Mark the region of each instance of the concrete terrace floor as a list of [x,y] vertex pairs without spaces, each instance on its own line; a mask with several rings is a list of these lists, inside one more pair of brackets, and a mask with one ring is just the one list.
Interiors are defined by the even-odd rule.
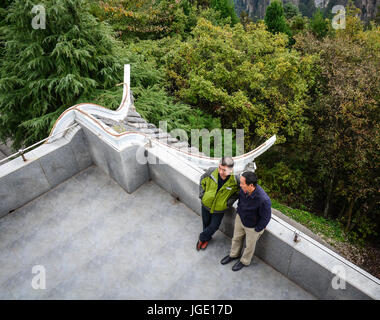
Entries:
[[[95,166],[91,166],[38,198],[0,219],[0,299],[316,299],[314,297],[255,256],[256,263],[235,273],[231,269],[233,263],[223,266],[220,261],[229,251],[231,240],[218,230],[206,251],[196,252],[195,246],[198,235],[201,230],[201,218],[194,212],[151,181],[145,184],[132,194],[126,193],[117,183]],[[32,268],[36,265],[43,265],[46,271],[46,290],[34,290],[31,285],[33,277]]]

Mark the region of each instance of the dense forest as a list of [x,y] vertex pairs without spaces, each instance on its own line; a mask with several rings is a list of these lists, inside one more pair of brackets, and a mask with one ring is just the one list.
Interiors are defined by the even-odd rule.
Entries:
[[124,63],[131,63],[132,89],[137,110],[149,121],[158,124],[158,120],[167,120],[170,128],[183,128],[188,131],[193,128],[245,128],[245,150],[253,149],[274,133],[278,137],[276,145],[257,159],[259,182],[274,200],[291,207],[310,213],[318,220],[339,230],[339,237],[356,244],[377,243],[380,230],[379,118],[380,86],[380,22],[375,20],[364,25],[358,16],[358,10],[352,2],[347,5],[345,29],[333,29],[331,18],[317,10],[308,18],[297,8],[274,1],[265,9],[265,18],[254,21],[244,12],[236,15],[233,0],[111,0],[105,1],[67,0],[40,0],[46,11],[46,29],[33,29],[30,22],[36,14],[32,12],[33,4],[27,0],[8,0],[0,4],[0,140],[11,138],[14,142],[14,149],[31,144],[46,137],[58,116],[66,109],[79,102],[93,102],[114,109],[118,108],[122,88],[115,85],[122,81]]

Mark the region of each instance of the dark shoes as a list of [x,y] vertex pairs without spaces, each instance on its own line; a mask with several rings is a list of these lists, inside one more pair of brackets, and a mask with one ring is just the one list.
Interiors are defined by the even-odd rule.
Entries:
[[238,261],[232,268],[233,271],[238,271],[244,267],[246,266],[240,261]]
[[[228,255],[221,260],[221,264],[223,265],[227,264],[232,261],[237,259],[241,257],[237,257],[233,258]],[[233,271],[238,271],[244,267],[246,266],[239,260],[239,261],[235,263],[235,264],[232,268]]]
[[221,264],[223,265],[227,264],[232,261],[238,259],[238,257],[233,258],[228,255],[221,260]]
[[196,247],[197,251],[201,250],[199,249],[205,250],[208,244],[208,241],[203,241],[203,242],[199,240],[198,241]]

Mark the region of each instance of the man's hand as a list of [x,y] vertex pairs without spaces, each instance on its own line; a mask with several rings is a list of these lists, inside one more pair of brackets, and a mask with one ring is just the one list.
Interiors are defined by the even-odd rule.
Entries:
[[231,199],[231,198],[227,200],[227,205],[228,207],[232,207],[235,202],[237,199]]

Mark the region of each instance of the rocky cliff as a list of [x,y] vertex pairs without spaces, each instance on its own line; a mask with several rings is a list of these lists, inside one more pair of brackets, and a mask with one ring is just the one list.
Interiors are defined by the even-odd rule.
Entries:
[[[241,11],[246,11],[249,15],[249,16],[255,20],[258,19],[263,19],[265,16],[265,12],[268,5],[270,4],[271,0],[234,0],[236,10],[239,15]],[[355,6],[361,9],[361,20],[367,21],[375,19],[376,15],[379,10],[380,0],[354,0]],[[315,6],[317,7],[324,8],[330,11],[333,6],[339,4],[346,6],[349,0],[314,0]],[[304,0],[283,0],[283,3],[292,2],[297,6]]]

